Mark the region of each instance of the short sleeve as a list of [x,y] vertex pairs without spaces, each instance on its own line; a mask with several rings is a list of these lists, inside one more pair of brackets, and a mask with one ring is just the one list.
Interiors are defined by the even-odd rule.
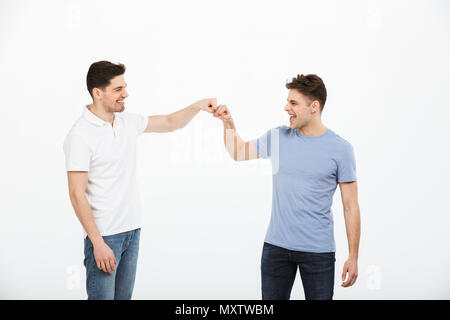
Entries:
[[137,115],[138,117],[138,134],[140,134],[144,133],[147,127],[148,123],[148,117],[143,115]]
[[140,114],[130,113],[126,113],[128,114],[128,118],[130,121],[132,126],[137,130],[137,134],[139,135],[145,132],[146,127],[147,129],[148,121],[148,117]]
[[259,157],[266,159],[271,157],[271,139],[272,133],[271,135],[271,130],[268,130],[267,132],[258,138],[252,141],[252,142],[257,150]]
[[337,165],[337,183],[346,182],[352,182],[357,180],[356,173],[356,164],[354,152],[353,147],[348,143],[340,154],[338,158]]
[[66,171],[89,171],[90,167],[91,151],[89,147],[81,136],[74,134],[69,133],[64,142],[63,148],[65,155],[65,161]]

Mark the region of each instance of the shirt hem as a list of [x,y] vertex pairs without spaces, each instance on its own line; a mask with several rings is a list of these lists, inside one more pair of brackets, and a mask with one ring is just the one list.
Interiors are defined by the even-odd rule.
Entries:
[[277,241],[267,240],[265,238],[264,242],[283,248],[288,250],[305,252],[314,253],[325,253],[334,252],[335,254],[335,248],[333,249],[329,249],[329,248],[324,250],[320,249],[313,249],[307,248],[295,247],[291,246],[276,242]]
[[[101,236],[107,236],[119,234],[124,232],[128,232],[139,228],[143,228],[141,224],[133,226],[121,228],[122,229],[115,230],[111,232],[100,232]],[[85,230],[83,228],[84,235],[84,239],[88,236]]]

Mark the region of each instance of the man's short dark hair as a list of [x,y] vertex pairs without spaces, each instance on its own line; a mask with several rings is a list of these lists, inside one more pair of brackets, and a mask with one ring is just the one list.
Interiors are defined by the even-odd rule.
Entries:
[[287,83],[286,86],[289,89],[297,89],[301,93],[311,100],[318,100],[320,103],[321,112],[323,109],[326,101],[327,95],[326,88],[321,78],[314,74],[309,74],[305,75],[301,74],[293,78],[292,81]]
[[108,61],[99,61],[92,64],[91,65],[88,71],[86,80],[88,91],[92,97],[92,92],[93,88],[98,88],[103,89],[110,84],[110,80],[119,75],[123,75],[126,69],[123,64],[115,64]]

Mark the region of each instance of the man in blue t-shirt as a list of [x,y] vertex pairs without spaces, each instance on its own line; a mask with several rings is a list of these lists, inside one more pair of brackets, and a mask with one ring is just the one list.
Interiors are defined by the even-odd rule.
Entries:
[[357,279],[357,264],[360,233],[360,212],[357,197],[357,189],[355,160],[352,145],[321,123],[321,116],[327,95],[325,86],[321,78],[314,74],[299,75],[286,84],[289,93],[285,110],[290,115],[290,125],[273,128],[256,140],[244,142],[237,133],[228,108],[224,105],[216,106],[214,116],[223,121],[225,145],[231,157],[238,161],[269,157],[272,163],[273,187],[271,220],[266,234],[261,261],[262,299],[289,299],[298,267],[299,268],[306,299],[324,299],[331,300],[333,296],[335,265],[335,245],[331,207],[334,193],[338,184],[340,186],[349,247],[349,256],[344,265],[342,275],[342,287],[351,287]]

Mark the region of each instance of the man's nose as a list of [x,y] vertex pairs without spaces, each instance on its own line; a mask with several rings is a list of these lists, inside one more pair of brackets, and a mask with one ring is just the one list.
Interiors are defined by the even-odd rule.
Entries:
[[125,89],[122,94],[123,99],[124,98],[128,97],[128,93]]
[[285,111],[289,111],[289,107],[287,103],[284,108]]

